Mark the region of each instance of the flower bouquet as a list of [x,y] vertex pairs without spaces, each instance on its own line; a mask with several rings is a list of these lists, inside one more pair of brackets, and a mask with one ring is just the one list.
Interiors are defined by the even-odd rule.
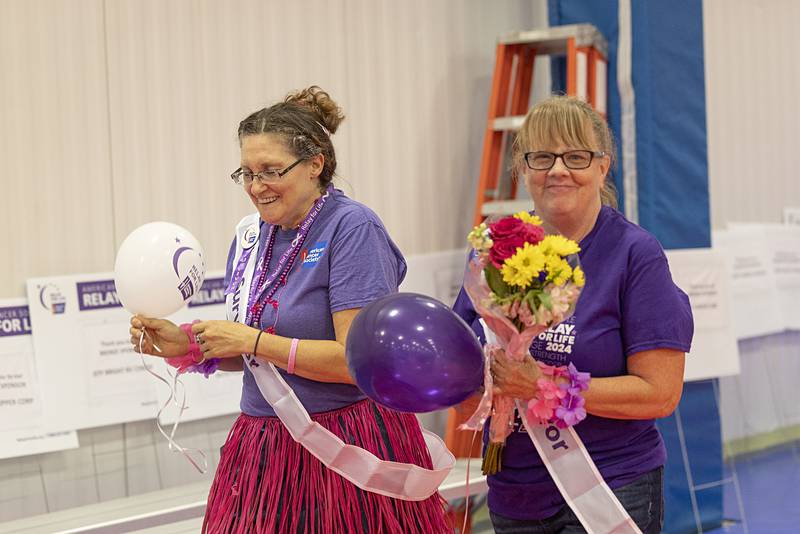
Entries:
[[[467,237],[475,252],[466,273],[464,286],[474,306],[491,332],[487,332],[487,342],[492,333],[497,340],[497,344],[486,342],[485,354],[484,394],[477,410],[460,428],[479,431],[490,414],[489,441],[484,457],[482,469],[485,474],[494,474],[500,470],[504,444],[514,425],[515,398],[492,396],[491,360],[501,356],[500,347],[508,359],[521,361],[528,356],[531,343],[537,335],[572,315],[585,280],[577,259],[579,244],[560,235],[546,235],[539,218],[526,212],[520,213],[475,227]],[[528,400],[527,414],[531,422],[569,427],[586,417],[581,394],[588,386],[588,373],[578,373],[574,366],[554,367],[537,361],[541,373],[534,398]]]

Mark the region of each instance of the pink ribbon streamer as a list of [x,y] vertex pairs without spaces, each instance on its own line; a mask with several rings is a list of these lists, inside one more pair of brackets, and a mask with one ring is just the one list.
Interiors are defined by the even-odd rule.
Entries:
[[270,362],[259,358],[260,365],[251,369],[259,389],[265,399],[271,406],[292,437],[327,467],[339,474],[363,490],[403,500],[416,501],[424,500],[434,494],[455,464],[455,458],[438,436],[422,428],[422,433],[431,455],[433,468],[429,470],[413,464],[382,460],[367,450],[344,442],[338,437],[318,423],[312,420],[294,392]]

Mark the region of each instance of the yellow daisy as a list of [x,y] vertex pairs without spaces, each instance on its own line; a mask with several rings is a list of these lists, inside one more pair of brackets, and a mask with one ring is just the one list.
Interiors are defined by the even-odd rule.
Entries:
[[545,264],[548,274],[548,281],[552,281],[556,286],[561,286],[572,277],[573,271],[570,265],[558,255],[548,255]]
[[573,275],[573,280],[577,287],[583,287],[585,284],[585,277],[584,273],[579,266],[574,268]]
[[541,226],[542,222],[538,216],[532,215],[526,211],[521,211],[513,215],[514,217],[521,220],[525,223],[534,224],[532,225]]
[[560,235],[548,235],[539,244],[545,254],[556,254],[562,257],[577,253],[581,250],[576,242]]
[[545,266],[545,257],[540,248],[529,243],[525,243],[523,247],[517,248],[517,252],[509,258],[505,259],[501,272],[504,280],[507,284],[524,288],[530,285],[531,282]]

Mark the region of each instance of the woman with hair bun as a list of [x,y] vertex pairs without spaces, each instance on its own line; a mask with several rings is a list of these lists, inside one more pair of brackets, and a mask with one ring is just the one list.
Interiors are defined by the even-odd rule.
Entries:
[[230,176],[248,196],[258,212],[241,219],[228,255],[226,274],[227,319],[178,326],[166,320],[134,316],[131,321],[131,340],[137,350],[143,326],[150,336],[141,349],[148,354],[169,358],[184,358],[194,350],[200,370],[244,371],[241,413],[227,438],[208,500],[203,532],[214,533],[412,533],[451,532],[438,493],[421,502],[396,499],[363,490],[323,465],[290,435],[258,388],[253,369],[259,360],[274,363],[312,419],[347,443],[366,449],[381,459],[433,467],[415,415],[395,412],[372,402],[356,387],[345,362],[345,343],[350,325],[361,307],[396,290],[406,273],[406,262],[376,214],[332,186],[337,159],[331,139],[345,116],[326,92],[315,86],[288,95],[285,100],[247,116],[238,126],[241,166]]

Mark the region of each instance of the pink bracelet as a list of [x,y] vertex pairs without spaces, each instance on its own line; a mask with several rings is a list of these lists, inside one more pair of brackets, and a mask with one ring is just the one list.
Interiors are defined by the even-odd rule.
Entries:
[[189,340],[189,346],[186,355],[169,358],[166,358],[166,363],[182,372],[186,372],[190,368],[196,365],[204,362],[204,356],[199,345],[196,341],[196,338],[191,329],[192,325],[187,323],[180,325],[180,328],[187,336]]
[[189,340],[189,349],[186,355],[191,357],[194,363],[201,363],[206,359],[198,343],[195,335],[192,330],[192,326],[201,321],[196,320],[191,323],[185,323],[180,325],[180,329],[186,334]]
[[292,338],[291,346],[288,358],[287,369],[288,374],[294,374],[296,358],[296,353],[299,342],[299,338]]

